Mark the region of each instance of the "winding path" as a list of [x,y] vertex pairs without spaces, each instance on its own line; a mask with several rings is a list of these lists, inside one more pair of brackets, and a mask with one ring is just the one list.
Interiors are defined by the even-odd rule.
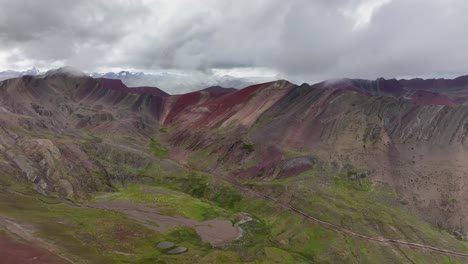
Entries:
[[[385,245],[391,245],[408,247],[414,249],[435,253],[447,256],[462,258],[468,259],[468,254],[449,250],[427,245],[399,240],[386,238],[378,238],[360,234],[348,229],[316,218],[288,204],[282,203],[275,198],[254,190],[243,185],[233,179],[219,175],[215,175],[219,178],[231,184],[244,191],[271,202],[288,210],[295,214],[312,221],[327,229],[337,232],[344,235],[350,236],[369,241]],[[0,217],[0,224],[5,225],[11,229],[13,223],[4,218]],[[46,243],[43,247],[52,252],[56,251]],[[71,261],[60,255],[64,260]],[[23,228],[19,233],[24,232]],[[205,172],[213,175],[212,173],[205,171]],[[192,168],[195,169],[202,171],[198,168]],[[15,224],[14,227],[18,227]],[[19,232],[13,232],[17,234]],[[26,195],[26,194],[20,193]]]
[[275,204],[287,209],[295,214],[307,219],[311,220],[316,223],[323,227],[328,229],[342,234],[385,245],[390,245],[403,246],[419,250],[455,257],[464,258],[468,259],[468,254],[435,247],[418,243],[414,243],[400,240],[385,238],[378,238],[365,235],[357,233],[345,228],[316,218],[288,204],[285,204],[272,197],[256,191],[241,184],[235,180],[227,178],[223,176],[217,175],[221,179],[237,187],[238,188],[251,193],[265,200],[267,200]]

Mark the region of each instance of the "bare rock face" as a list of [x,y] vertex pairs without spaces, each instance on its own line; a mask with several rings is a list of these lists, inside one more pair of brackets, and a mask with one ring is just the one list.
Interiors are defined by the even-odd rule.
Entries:
[[[10,151],[6,153],[28,180],[35,184],[35,185],[41,192],[46,193],[49,191],[57,191],[62,192],[67,196],[74,196],[73,188],[67,180],[63,178],[61,170],[63,160],[59,149],[50,139],[19,139],[15,145],[19,148],[15,151]],[[20,154],[17,150],[21,150]]]
[[39,186],[42,186],[41,189],[45,189],[47,186],[45,182],[43,181],[41,182],[42,179],[38,179],[38,178],[40,174],[40,169],[36,168],[34,163],[25,156],[21,154],[17,154],[10,152],[6,152],[6,154],[15,164],[23,174],[26,178],[28,180],[37,184],[39,184]]
[[299,157],[294,157],[284,160],[281,164],[280,171],[278,177],[283,178],[285,178],[297,175],[312,168],[316,163],[317,165],[318,160],[311,156],[297,156]]

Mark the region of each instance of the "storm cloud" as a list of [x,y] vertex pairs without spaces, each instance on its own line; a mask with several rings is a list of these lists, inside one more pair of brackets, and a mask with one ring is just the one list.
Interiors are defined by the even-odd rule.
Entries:
[[51,0],[0,0],[0,70],[29,68],[33,66],[44,68],[72,65],[88,72],[109,69],[133,69],[152,72],[166,70],[209,73],[215,70],[251,68],[268,69],[284,78],[299,82],[308,82],[341,77],[374,78],[378,77],[453,76],[468,73],[468,17],[464,14],[468,8],[468,0],[273,0],[211,0],[131,1],[77,0],[73,1]]

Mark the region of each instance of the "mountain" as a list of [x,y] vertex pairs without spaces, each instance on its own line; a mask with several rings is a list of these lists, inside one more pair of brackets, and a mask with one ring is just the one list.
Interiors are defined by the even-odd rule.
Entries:
[[35,76],[40,74],[40,72],[38,69],[34,68],[32,68],[32,69],[24,71],[21,71],[21,72],[9,70],[0,72],[0,81],[13,78],[22,77],[20,76],[30,75]]
[[[165,72],[156,74],[152,74],[140,72],[121,71],[116,73],[112,72],[104,73],[99,73],[95,72],[88,75],[94,78],[111,79],[121,80],[127,87],[161,87],[163,90],[172,94],[179,94],[215,86],[226,87],[238,89],[254,84],[257,79],[253,78],[238,78],[226,75],[222,76],[218,76],[201,73],[185,74],[169,73]],[[25,71],[13,71],[9,70],[0,72],[0,81],[20,77],[27,75],[36,76],[44,73],[35,68]],[[76,72],[78,71],[70,67],[65,67],[61,69],[72,70]]]
[[[100,77],[94,78],[70,69],[60,69],[35,77],[29,75],[0,82],[0,226],[0,247],[20,248],[24,252],[38,256],[37,247],[63,262],[112,263],[253,263],[466,263],[467,198],[468,148],[468,108],[465,98],[468,79],[463,77],[452,80],[366,80],[346,79],[299,85],[283,80],[252,85],[240,90],[214,87],[184,94],[170,95],[155,87],[130,88],[122,81]],[[25,242],[18,246],[18,236]]]
[[414,101],[421,104],[435,104],[450,105],[454,106],[468,102],[467,86],[468,80],[468,76],[463,76],[452,80],[444,79],[431,79],[425,80],[421,79],[401,80],[392,79],[388,80],[381,78],[373,81],[358,79],[343,79],[327,81],[313,85],[314,87],[321,88],[326,88],[347,89],[364,95],[383,96],[389,96],[397,98],[403,97]]
[[125,85],[122,81],[118,79],[113,79],[99,78],[97,79],[96,79],[104,88],[115,91],[119,91],[125,93],[147,94],[163,97],[169,96],[170,95],[156,87],[132,87],[130,88]]
[[118,79],[127,85],[132,87],[143,86],[151,86],[160,87],[167,92],[174,94],[184,93],[207,87],[217,86],[235,88],[239,89],[254,84],[254,80],[243,78],[238,78],[226,75],[222,76],[218,76],[200,73],[186,74],[169,73],[167,72],[155,74],[151,74],[139,72],[121,71],[117,73],[112,72],[104,73],[93,73],[89,76],[95,78]]
[[201,90],[201,91],[205,91],[209,93],[219,94],[223,94],[228,93],[235,92],[238,90],[235,88],[226,88],[219,86],[212,86]]

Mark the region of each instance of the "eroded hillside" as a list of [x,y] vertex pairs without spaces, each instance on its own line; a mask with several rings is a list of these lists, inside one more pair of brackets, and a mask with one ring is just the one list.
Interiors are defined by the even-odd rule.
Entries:
[[[300,263],[320,262],[397,263],[407,262],[438,263],[466,260],[429,251],[408,248],[401,244],[376,243],[366,238],[381,238],[418,243],[462,253],[466,251],[464,236],[468,223],[465,217],[468,211],[463,205],[466,200],[468,109],[464,102],[463,78],[453,82],[431,81],[432,91],[418,80],[379,83],[377,92],[375,83],[353,80],[299,86],[283,81],[255,85],[239,90],[216,87],[182,95],[169,95],[156,88],[145,87],[129,88],[115,80],[98,79],[56,71],[37,77],[27,76],[0,82],[0,145],[1,191],[0,216],[8,235],[21,237],[31,243],[38,237],[46,249],[73,262],[151,262],[156,260],[181,263],[196,260],[208,263],[231,262]],[[172,255],[154,245],[166,240],[189,250],[186,254]],[[318,219],[345,229],[332,229],[312,219]],[[11,222],[27,231],[17,234]],[[305,214],[298,214],[284,207],[285,204]],[[348,232],[362,234],[362,238],[350,236]],[[64,247],[58,241],[69,241]],[[176,221],[179,227],[167,223]],[[239,238],[238,228],[244,230]]]

